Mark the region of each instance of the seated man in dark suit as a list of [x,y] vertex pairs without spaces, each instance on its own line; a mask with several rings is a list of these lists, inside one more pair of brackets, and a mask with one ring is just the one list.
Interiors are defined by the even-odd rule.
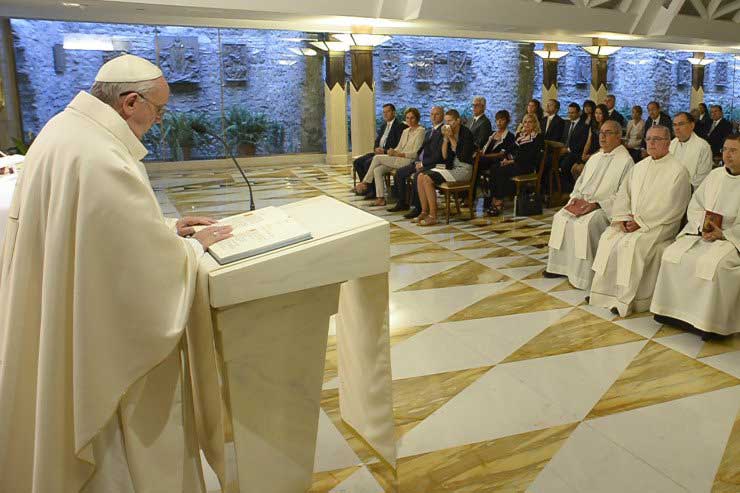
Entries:
[[[709,111],[705,103],[699,103],[695,109],[696,113],[695,119],[696,119],[695,129],[694,131],[697,135],[707,141],[709,128],[711,127],[712,121],[710,117]],[[692,108],[692,112],[694,111]]]
[[617,121],[623,129],[626,128],[627,122],[623,115],[622,115],[615,109],[616,97],[612,94],[608,94],[605,99],[605,104],[608,110],[608,115],[607,119]]
[[726,139],[732,132],[732,126],[730,122],[723,117],[723,108],[719,105],[712,105],[710,108],[710,113],[712,121],[707,130],[707,140],[711,146],[713,157],[721,156],[722,152],[721,149]]
[[551,99],[546,102],[545,109],[545,114],[540,123],[541,128],[544,135],[544,140],[561,141],[565,125],[565,121],[557,114],[560,110],[560,102],[554,99]]
[[388,210],[392,212],[396,212],[409,209],[409,200],[407,193],[406,180],[413,175],[413,182],[411,204],[414,208],[403,217],[412,218],[420,215],[421,207],[417,192],[417,176],[419,171],[432,168],[442,162],[442,143],[443,139],[441,128],[444,118],[444,109],[438,105],[431,108],[430,117],[432,127],[426,130],[424,141],[417,160],[408,165],[397,169],[393,186],[398,200],[397,204]]
[[651,126],[664,126],[670,130],[670,138],[673,139],[674,135],[673,131],[672,120],[667,114],[661,111],[660,104],[656,101],[651,101],[647,106],[649,116],[645,123],[643,135],[642,150],[642,156],[643,158],[647,157],[647,146],[644,137]]
[[[370,166],[373,157],[377,154],[385,154],[388,149],[394,148],[398,145],[402,132],[406,127],[405,123],[401,122],[396,119],[396,109],[393,104],[389,103],[383,105],[383,117],[384,121],[379,130],[375,141],[374,152],[366,154],[355,159],[353,163],[354,168],[360,180],[364,178]],[[375,198],[375,189],[374,184],[370,184],[367,191],[361,195],[368,195]]]
[[486,99],[481,96],[476,96],[473,100],[472,111],[473,109],[473,117],[468,123],[468,127],[473,135],[475,149],[481,149],[486,143],[492,132],[492,125],[490,119],[485,115],[486,103]]
[[559,165],[560,169],[560,173],[565,191],[571,190],[575,183],[575,179],[571,172],[572,167],[582,160],[583,151],[586,145],[590,131],[590,126],[586,124],[580,116],[580,107],[577,103],[573,102],[568,105],[568,113],[569,121],[566,120],[561,142],[562,141],[565,147],[564,152],[560,159]]

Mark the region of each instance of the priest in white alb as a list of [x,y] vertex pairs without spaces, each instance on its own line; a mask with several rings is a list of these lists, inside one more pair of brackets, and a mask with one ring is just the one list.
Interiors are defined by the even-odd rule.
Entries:
[[634,163],[630,153],[621,143],[622,128],[617,121],[606,120],[599,131],[600,150],[589,158],[571,193],[569,203],[554,216],[549,243],[549,255],[547,268],[543,275],[549,277],[566,276],[572,285],[583,290],[589,291],[593,277],[592,264],[600,236],[609,225],[611,220],[613,203],[619,187]]
[[650,310],[659,322],[683,326],[689,325],[703,332],[703,338],[740,333],[740,135],[727,137],[723,149],[724,167],[713,170],[694,194],[688,208],[688,222],[672,245],[665,250]]
[[612,223],[601,236],[593,265],[595,273],[591,288],[590,304],[609,309],[624,317],[635,311],[646,311],[650,305],[663,251],[675,238],[690,197],[690,184],[688,172],[668,151],[670,140],[670,133],[668,127],[654,126],[648,130],[646,138],[648,157],[639,162],[630,170],[618,192],[612,210]]
[[192,301],[199,258],[210,245],[230,236],[230,227],[210,226],[194,234],[193,225],[214,223],[205,217],[165,221],[141,160],[147,152],[140,139],[153,124],[160,121],[170,92],[159,68],[142,58],[125,54],[102,65],[90,93],[82,91],[42,129],[28,153],[12,201],[6,230],[0,251],[0,492],[47,493],[202,492],[203,482],[189,374],[182,338]]
[[685,166],[689,174],[692,190],[696,190],[702,182],[712,170],[713,164],[712,153],[711,148],[707,141],[699,137],[694,133],[695,121],[694,117],[690,113],[684,112],[680,112],[673,117],[673,127],[675,136],[670,145],[669,152],[680,162]]

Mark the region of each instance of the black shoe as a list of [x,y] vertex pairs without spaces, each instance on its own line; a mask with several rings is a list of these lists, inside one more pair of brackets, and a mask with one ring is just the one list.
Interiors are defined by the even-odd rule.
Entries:
[[586,296],[585,298],[585,302],[588,304],[590,304],[590,296]]
[[394,207],[387,209],[389,213],[390,212],[398,212],[402,211],[407,210],[409,209],[409,205],[406,204],[401,202],[398,202]]
[[553,278],[566,277],[566,276],[559,274],[549,272],[545,270],[542,275],[546,278]]
[[415,210],[417,209],[412,209],[402,217],[406,218],[404,219],[412,219],[417,217],[420,215],[420,211]]
[[616,315],[619,315],[619,312],[617,308],[616,307],[612,307],[610,311],[612,311],[610,312]]

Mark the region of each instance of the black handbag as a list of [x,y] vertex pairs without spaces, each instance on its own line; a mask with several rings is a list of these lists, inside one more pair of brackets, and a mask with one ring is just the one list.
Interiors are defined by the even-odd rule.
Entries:
[[539,215],[543,213],[543,202],[541,194],[540,194],[533,190],[522,190],[515,198],[515,216],[528,216]]

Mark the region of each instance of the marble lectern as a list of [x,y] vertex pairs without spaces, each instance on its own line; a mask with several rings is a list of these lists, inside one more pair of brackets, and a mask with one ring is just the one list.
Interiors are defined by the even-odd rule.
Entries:
[[396,451],[393,426],[388,303],[389,223],[330,197],[320,196],[281,207],[312,232],[312,240],[220,267],[209,255],[200,269],[208,269],[208,294],[216,348],[222,365],[224,397],[232,431],[238,480],[229,481],[228,492],[236,485],[241,493],[255,492],[288,493],[302,492],[311,487],[328,329],[331,315],[336,314],[336,321],[340,410],[342,417],[376,452],[380,459],[395,467]]

